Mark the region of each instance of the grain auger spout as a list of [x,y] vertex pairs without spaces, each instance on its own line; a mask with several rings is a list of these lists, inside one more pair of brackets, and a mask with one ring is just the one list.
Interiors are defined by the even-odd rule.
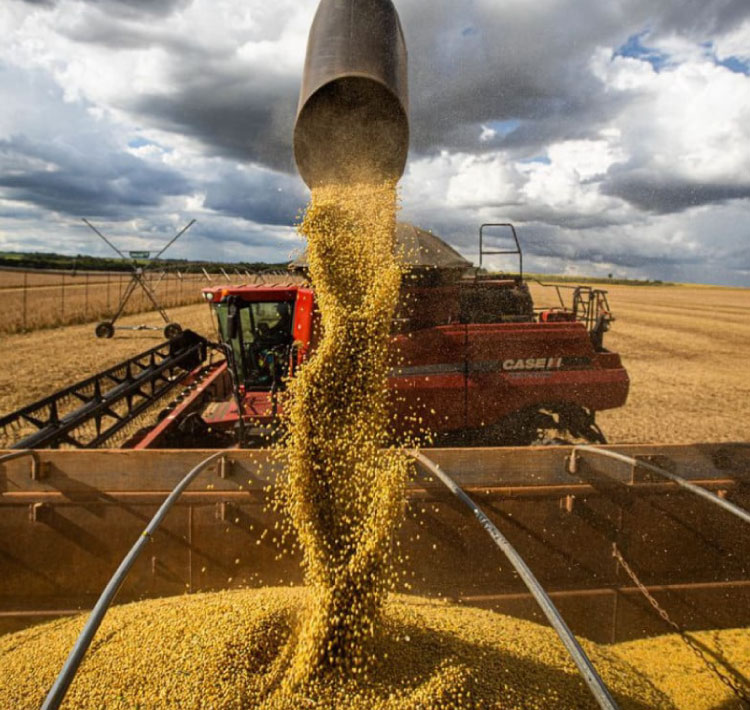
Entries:
[[321,0],[310,31],[294,134],[294,154],[300,174],[310,188],[324,184],[401,178],[404,169],[409,139],[407,75],[407,54],[401,23],[391,0]]

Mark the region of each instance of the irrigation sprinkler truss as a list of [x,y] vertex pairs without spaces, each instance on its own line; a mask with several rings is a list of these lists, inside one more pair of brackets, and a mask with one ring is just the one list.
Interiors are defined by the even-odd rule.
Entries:
[[[172,237],[155,256],[151,257],[151,251],[129,251],[129,258],[109,240],[106,236],[87,220],[83,218],[83,222],[113,250],[122,258],[132,260],[132,272],[131,279],[121,297],[116,311],[111,320],[99,322],[95,329],[96,336],[100,338],[110,338],[114,335],[116,322],[123,313],[127,303],[134,292],[140,287],[166,324],[164,331],[165,337],[170,340],[180,335],[182,329],[179,324],[170,322],[169,316],[160,303],[154,289],[149,285],[144,277],[145,269],[139,265],[138,260],[158,260],[197,220],[192,220]],[[120,330],[160,330],[157,326],[139,325],[135,326],[117,326]],[[167,272],[163,272],[156,285],[157,287]]]

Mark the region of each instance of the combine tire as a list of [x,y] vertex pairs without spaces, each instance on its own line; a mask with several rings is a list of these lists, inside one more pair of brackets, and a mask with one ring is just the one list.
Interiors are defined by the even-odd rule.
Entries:
[[97,338],[112,338],[114,334],[115,329],[112,323],[107,321],[98,323],[95,329],[95,333]]
[[165,338],[169,340],[173,340],[179,337],[183,333],[182,329],[180,325],[176,323],[169,323],[164,329],[164,334]]

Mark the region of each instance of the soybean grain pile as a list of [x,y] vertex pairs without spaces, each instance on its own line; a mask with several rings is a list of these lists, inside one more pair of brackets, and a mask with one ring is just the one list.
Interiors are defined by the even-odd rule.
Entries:
[[[104,620],[98,638],[83,663],[63,705],[64,710],[119,710],[180,708],[184,710],[245,710],[271,707],[354,710],[434,710],[466,708],[584,709],[597,707],[552,629],[482,610],[415,597],[390,596],[383,610],[383,620],[367,643],[367,652],[379,658],[367,677],[353,673],[322,695],[301,695],[287,704],[268,703],[288,664],[284,649],[293,639],[311,601],[303,589],[267,588],[146,601],[113,608]],[[0,707],[18,710],[36,710],[83,624],[83,618],[65,619],[0,638],[3,671],[0,675]],[[666,696],[610,648],[582,642],[623,710],[669,709],[675,707]],[[732,696],[718,681],[703,684],[702,707],[717,707]],[[679,667],[658,652],[662,640],[654,640],[654,680],[658,674],[686,679]],[[750,656],[737,659],[746,672]]]

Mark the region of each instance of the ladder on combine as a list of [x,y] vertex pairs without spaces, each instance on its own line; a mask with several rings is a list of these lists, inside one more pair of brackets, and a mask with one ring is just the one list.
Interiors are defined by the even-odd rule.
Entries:
[[178,339],[163,343],[76,384],[64,388],[44,398],[0,418],[0,430],[12,443],[10,449],[59,448],[63,446],[75,448],[97,448],[108,442],[179,384],[205,361],[207,345],[206,340],[186,330]]

